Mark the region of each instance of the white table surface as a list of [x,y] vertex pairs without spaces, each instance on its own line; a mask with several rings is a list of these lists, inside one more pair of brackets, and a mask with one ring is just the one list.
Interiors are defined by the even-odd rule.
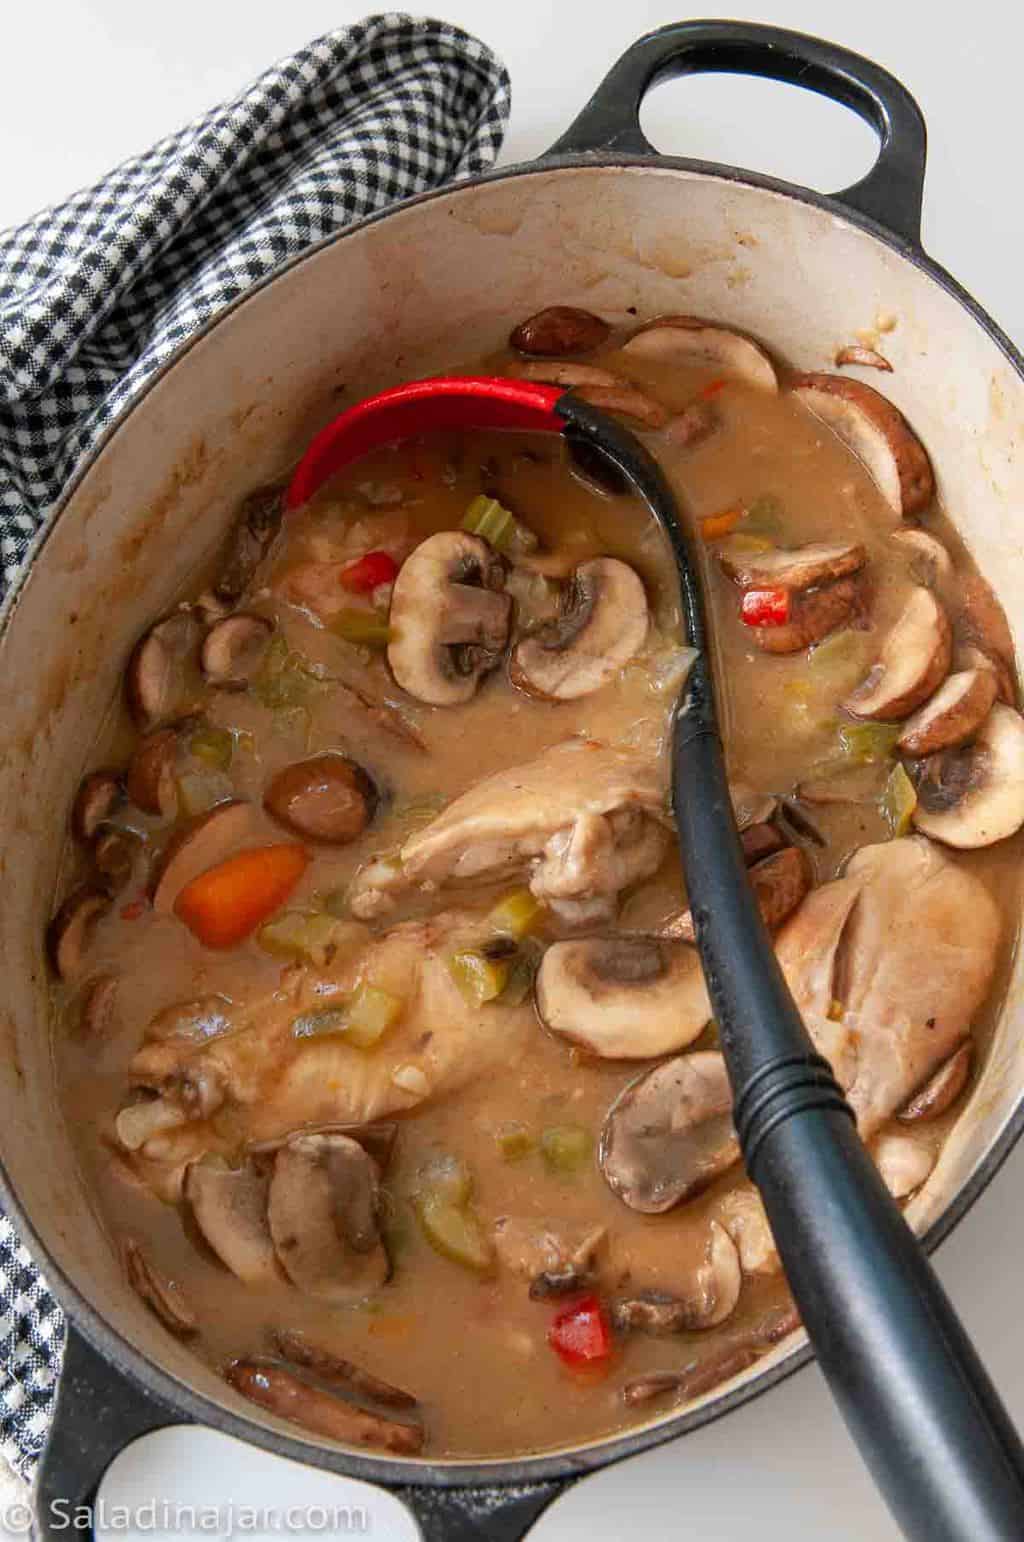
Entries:
[[[4,7],[0,139],[0,226],[16,222],[70,192],[240,86],[275,59],[322,32],[366,14],[360,0],[177,0],[168,6],[129,0],[52,0]],[[1024,215],[1014,123],[1024,12],[1008,0],[975,0],[966,13],[915,0],[780,0],[772,7],[749,0],[746,17],[817,33],[874,57],[905,80],[924,109],[932,138],[923,232],[927,249],[964,283],[1019,344],[1024,344]],[[811,1367],[773,1393],[697,1434],[582,1481],[551,1508],[531,1533],[531,1542],[619,1542],[625,1537],[698,1539],[702,1542],[748,1542],[754,1520],[760,1542],[796,1537],[844,1542],[880,1542],[897,1536],[837,1416],[818,1372]],[[680,19],[680,7],[650,0],[614,5],[600,0],[439,0],[437,12],[477,33],[503,56],[513,76],[513,111],[503,161],[528,158],[546,147],[569,122],[618,53],[645,29]],[[843,110],[781,86],[719,78],[663,86],[648,105],[644,128],[660,149],[736,163],[829,190],[853,182],[871,160],[871,133]],[[375,1542],[412,1542],[417,1530],[394,1502],[364,1487],[280,1463],[207,1432],[171,1431],[148,1438],[118,1459],[102,1486],[114,1531],[125,1534],[113,1507],[152,1500],[210,1505],[362,1504]],[[1017,1151],[939,1255],[938,1268],[1016,1418],[1024,1425],[1024,1351],[1019,1282],[1024,1272],[1024,1223],[1020,1218],[1024,1155]],[[171,1536],[141,1511],[135,1535]],[[314,1512],[311,1533],[324,1530]]]

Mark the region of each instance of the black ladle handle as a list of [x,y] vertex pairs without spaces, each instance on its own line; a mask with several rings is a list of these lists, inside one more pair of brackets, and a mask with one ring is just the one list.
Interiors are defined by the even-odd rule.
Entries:
[[923,117],[911,94],[895,77],[875,63],[847,49],[798,32],[743,21],[695,20],[668,25],[639,38],[615,63],[580,114],[547,153],[548,157],[583,153],[657,155],[640,127],[639,112],[646,93],[661,80],[698,73],[735,73],[766,77],[815,91],[850,108],[871,125],[880,139],[876,163],[859,182],[831,196],[834,201],[861,212],[914,247],[919,246],[926,153],[926,131]]
[[672,774],[674,814],[698,945],[734,1093],[734,1117],[749,1174],[760,1189],[789,1283],[825,1377],[876,1481],[906,1536],[916,1542],[1010,1542],[1024,1537],[1024,1451],[1012,1423],[941,1285],[857,1135],[852,1114],[827,1062],[817,1053],[786,985],[748,880],[733,815],[716,713],[709,643],[697,557],[662,471],[634,436],[570,394],[555,409],[571,424],[566,434],[607,454],[643,496],[671,541],[679,573],[686,627],[697,656],[673,723]]

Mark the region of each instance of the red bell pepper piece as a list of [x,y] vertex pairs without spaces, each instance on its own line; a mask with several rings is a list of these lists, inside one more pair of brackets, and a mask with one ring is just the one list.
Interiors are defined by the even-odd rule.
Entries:
[[380,585],[393,582],[398,572],[398,564],[390,554],[384,551],[379,550],[370,552],[345,567],[340,574],[340,584],[350,592],[363,594],[368,593]]
[[791,599],[789,590],[784,588],[768,588],[766,589],[748,589],[742,594],[740,615],[743,622],[748,626],[763,627],[772,627],[786,625],[790,618]]
[[607,1359],[611,1354],[612,1340],[609,1322],[600,1300],[595,1294],[588,1294],[565,1307],[553,1320],[548,1331],[548,1343],[567,1365],[577,1366]]

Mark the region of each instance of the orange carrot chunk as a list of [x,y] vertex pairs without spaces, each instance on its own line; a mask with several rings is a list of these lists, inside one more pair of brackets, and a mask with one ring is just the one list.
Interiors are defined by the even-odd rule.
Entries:
[[230,948],[243,940],[288,899],[310,860],[309,852],[299,844],[287,843],[243,851],[197,876],[182,889],[174,905],[174,912],[206,947],[221,949]]
[[738,507],[729,509],[713,515],[703,517],[699,520],[700,532],[702,539],[707,542],[715,541],[723,538],[729,534],[739,522],[743,516],[744,510]]

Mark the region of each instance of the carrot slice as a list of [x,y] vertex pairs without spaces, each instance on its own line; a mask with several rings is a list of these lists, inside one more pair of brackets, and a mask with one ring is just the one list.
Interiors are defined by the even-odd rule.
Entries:
[[175,913],[204,945],[211,948],[229,948],[240,942],[286,901],[301,877],[310,859],[309,853],[300,844],[286,843],[244,851],[197,876],[182,889],[174,905]]
[[701,538],[706,542],[710,542],[721,539],[730,534],[743,516],[744,510],[738,507],[725,510],[717,514],[703,517],[699,520]]

